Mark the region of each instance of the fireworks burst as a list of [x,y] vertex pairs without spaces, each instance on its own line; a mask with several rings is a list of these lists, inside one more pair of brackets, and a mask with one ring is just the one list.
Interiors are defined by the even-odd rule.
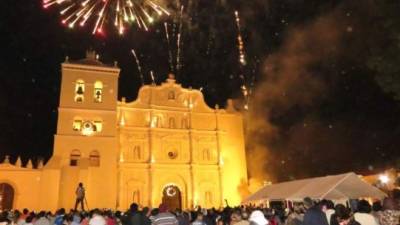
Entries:
[[[165,34],[165,38],[167,43],[168,53],[168,59],[170,72],[175,74],[177,80],[181,72],[182,66],[182,49],[183,43],[182,39],[183,31],[183,19],[184,7],[182,4],[180,7],[180,13],[176,14],[175,21],[178,21],[169,23],[164,21]],[[175,60],[174,58],[175,55]]]
[[242,37],[240,23],[240,19],[238,11],[235,11],[235,18],[237,29],[237,39],[238,43],[239,59],[241,73],[240,78],[242,82],[241,89],[244,99],[244,109],[247,110],[249,109],[249,105],[250,99],[249,89],[247,84],[246,77],[244,74],[245,67],[247,63],[246,61],[245,54],[243,39]]
[[181,62],[181,44],[182,46],[181,39],[183,23],[182,18],[183,20],[183,13],[184,7],[183,5],[181,6],[179,22],[179,27],[177,39],[177,55],[176,64],[177,62],[176,69],[177,70],[176,72],[178,77],[181,67],[182,67]]
[[239,61],[243,67],[244,65],[245,67],[246,63],[244,49],[243,39],[242,39],[240,23],[240,19],[238,11],[235,11],[235,18],[238,31],[237,39],[238,41],[239,59]]
[[135,59],[135,61],[137,65],[138,70],[140,77],[142,86],[143,84],[144,86],[144,79],[140,63],[139,59],[134,49],[131,50],[131,51]]
[[138,27],[147,31],[149,25],[153,23],[155,19],[164,15],[168,16],[171,14],[155,0],[43,0],[43,7],[48,8],[57,5],[61,7],[60,13],[62,17],[62,23],[66,25],[70,28],[74,28],[78,25],[82,27],[89,23],[93,24],[92,34],[100,33],[104,33],[104,24],[113,24],[118,31],[118,33],[122,35],[126,29],[131,24],[136,24]]
[[164,24],[166,38],[167,42],[168,52],[168,58],[170,70],[172,72],[174,67],[173,64],[173,58],[172,58],[173,56],[170,44],[170,40],[169,33],[168,24],[166,21]]
[[150,71],[150,75],[152,82],[153,85],[155,85],[155,77],[153,71]]

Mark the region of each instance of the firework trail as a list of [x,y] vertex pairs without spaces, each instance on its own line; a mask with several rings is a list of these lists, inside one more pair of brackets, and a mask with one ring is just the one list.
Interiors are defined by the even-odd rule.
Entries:
[[180,12],[179,27],[177,39],[177,56],[176,63],[177,61],[176,68],[177,74],[175,75],[179,76],[179,74],[181,67],[181,45],[182,45],[181,41],[182,31],[183,23],[182,18],[183,20],[183,13],[184,7],[182,4]]
[[172,52],[170,44],[170,40],[168,28],[168,23],[166,22],[164,23],[166,38],[168,47],[169,61],[170,70],[172,73],[174,68],[173,65],[173,59]]
[[78,24],[82,27],[89,23],[93,23],[92,33],[94,34],[99,33],[100,34],[104,32],[104,24],[113,24],[121,36],[129,25],[135,23],[138,27],[147,31],[148,29],[148,25],[153,23],[155,19],[164,15],[168,16],[171,14],[155,0],[43,0],[43,7],[46,8],[52,7],[58,5],[60,6],[60,13],[62,17],[62,23],[72,29]]
[[150,75],[152,82],[152,84],[155,85],[155,79],[153,71],[151,69],[150,74]]
[[244,47],[243,39],[242,37],[240,23],[240,19],[238,11],[235,11],[235,18],[237,29],[237,42],[238,40],[239,61],[241,73],[239,77],[242,80],[241,91],[243,95],[245,103],[243,107],[244,107],[245,111],[249,109],[249,102],[250,100],[249,89],[247,86],[246,76],[244,75],[244,71],[246,64],[245,54]]
[[131,51],[135,59],[139,73],[142,85],[144,85],[144,78],[141,67],[140,62],[134,49],[131,50]]
[[244,49],[243,39],[242,39],[240,23],[240,19],[238,11],[235,11],[235,16],[236,24],[238,32],[237,38],[238,42],[239,57],[239,61],[243,67],[244,65],[245,67],[246,63]]

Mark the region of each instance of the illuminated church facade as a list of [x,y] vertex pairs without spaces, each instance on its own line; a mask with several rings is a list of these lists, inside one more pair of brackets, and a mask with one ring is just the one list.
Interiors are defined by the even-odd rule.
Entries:
[[241,189],[247,185],[247,175],[242,115],[229,104],[225,109],[211,108],[206,105],[202,93],[197,90],[184,88],[176,82],[172,75],[161,85],[145,85],[140,88],[137,99],[132,102],[117,99],[119,70],[116,66],[106,66],[96,59],[94,53],[89,53],[86,59],[75,61],[67,61],[62,64],[62,78],[57,127],[57,132],[54,137],[54,150],[53,155],[46,165],[39,164],[37,168],[32,168],[31,163],[22,168],[19,160],[14,166],[7,161],[0,164],[0,208],[22,208],[54,210],[63,207],[68,209],[73,207],[75,202],[75,190],[79,182],[85,184],[87,203],[90,208],[104,208],[127,209],[132,202],[136,202],[143,206],[157,207],[162,201],[171,208],[192,208],[199,205],[203,207],[219,207],[225,204],[225,199],[232,205],[240,204],[242,197]]

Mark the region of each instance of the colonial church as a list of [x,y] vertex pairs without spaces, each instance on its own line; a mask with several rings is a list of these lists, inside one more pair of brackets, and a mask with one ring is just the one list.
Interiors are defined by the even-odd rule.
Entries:
[[7,159],[0,165],[0,209],[22,208],[54,210],[63,207],[68,209],[73,207],[75,202],[75,190],[79,182],[83,183],[86,190],[87,207],[92,208],[100,208],[127,209],[132,202],[136,202],[143,206],[157,207],[162,201],[171,208],[214,207],[224,206],[226,200],[232,205],[238,204],[242,201],[241,188],[247,185],[247,177],[242,116],[228,103],[226,109],[208,107],[201,92],[197,90],[184,88],[171,75],[160,85],[155,84],[141,86],[136,101],[128,102],[123,98],[118,102],[118,81],[120,69],[115,66],[108,66],[97,60],[94,53],[88,53],[85,59],[76,61],[66,60],[62,65],[62,81],[58,113],[57,132],[54,137],[53,157],[44,165],[40,164],[34,169],[30,161],[27,166],[22,167],[19,159],[13,166]]

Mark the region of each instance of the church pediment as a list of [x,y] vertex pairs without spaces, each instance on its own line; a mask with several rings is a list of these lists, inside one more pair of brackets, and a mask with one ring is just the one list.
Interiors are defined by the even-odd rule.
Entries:
[[130,103],[123,105],[127,107],[138,108],[144,108],[175,109],[184,111],[189,110],[194,111],[192,112],[209,113],[214,112],[214,109],[208,107],[204,100],[204,97],[201,91],[189,88],[184,88],[179,84],[177,84],[174,78],[171,75],[166,81],[160,85],[145,85],[141,87],[138,94],[138,98],[134,101]]

